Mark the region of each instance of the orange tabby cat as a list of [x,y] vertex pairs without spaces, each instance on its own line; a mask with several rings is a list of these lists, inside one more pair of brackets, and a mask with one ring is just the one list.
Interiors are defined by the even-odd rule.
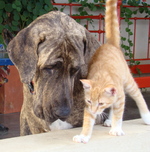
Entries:
[[125,100],[125,92],[127,93],[135,100],[140,112],[141,116],[143,120],[146,124],[150,124],[150,113],[148,109],[144,99],[140,91],[131,74],[122,52],[120,49],[120,38],[119,25],[117,17],[117,0],[107,0],[106,5],[105,27],[107,42],[98,49],[95,54],[89,66],[88,78],[81,80],[84,89],[86,106],[84,112],[84,119],[83,128],[81,134],[73,137],[73,141],[87,143],[90,139],[97,114],[101,114],[105,109],[111,107],[112,111],[112,120],[110,125],[108,120],[104,125],[111,126],[110,135],[120,136],[125,134],[122,130],[122,119],[124,110]]

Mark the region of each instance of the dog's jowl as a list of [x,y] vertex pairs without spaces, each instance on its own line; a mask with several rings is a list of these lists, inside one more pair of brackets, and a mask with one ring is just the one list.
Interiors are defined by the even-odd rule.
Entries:
[[21,130],[21,135],[33,134],[48,131],[50,130],[50,125],[59,118],[59,121],[66,121],[65,123],[73,127],[82,126],[84,103],[82,85],[79,80],[81,78],[86,78],[88,68],[87,66],[92,56],[96,50],[99,46],[99,42],[83,27],[77,23],[71,18],[63,13],[58,11],[56,12],[51,12],[40,17],[39,17],[34,21],[27,27],[19,32],[10,42],[8,45],[7,50],[10,58],[18,69],[23,86],[24,96],[24,100],[21,112],[20,126]]

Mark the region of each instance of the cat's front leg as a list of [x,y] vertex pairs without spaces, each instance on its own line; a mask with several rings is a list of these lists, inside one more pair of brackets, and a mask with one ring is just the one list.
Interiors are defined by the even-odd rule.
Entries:
[[112,120],[112,126],[110,131],[109,132],[110,135],[116,136],[120,136],[124,135],[124,133],[122,129],[122,119],[118,119],[120,120]]
[[90,140],[94,124],[95,124],[95,121],[96,115],[91,114],[85,107],[84,114],[84,119],[83,124],[82,131],[80,135],[77,135],[73,137],[73,141],[79,143],[86,143]]
[[108,119],[105,120],[103,125],[106,127],[111,127],[112,119],[113,111],[113,107],[111,106],[109,113]]
[[117,136],[121,136],[125,134],[124,133],[122,129],[122,120],[124,109],[124,98],[126,97],[122,96],[118,102],[117,102],[113,105],[112,114],[112,125],[111,129],[109,133],[111,135]]

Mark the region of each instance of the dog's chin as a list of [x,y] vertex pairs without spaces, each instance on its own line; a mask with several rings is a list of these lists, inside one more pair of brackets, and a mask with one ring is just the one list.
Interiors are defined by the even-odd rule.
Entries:
[[42,108],[38,108],[41,106],[39,106],[35,108],[37,109],[35,110],[34,111],[35,115],[39,118],[44,120],[49,123],[53,123],[55,121],[59,119],[62,121],[65,121],[68,117],[68,115],[64,116],[58,116],[55,114],[56,115],[50,114],[49,113],[51,112],[46,112],[44,113]]
[[68,118],[62,118],[58,117],[60,118],[56,117],[45,117],[45,121],[49,123],[52,123],[59,119],[62,121],[64,121]]

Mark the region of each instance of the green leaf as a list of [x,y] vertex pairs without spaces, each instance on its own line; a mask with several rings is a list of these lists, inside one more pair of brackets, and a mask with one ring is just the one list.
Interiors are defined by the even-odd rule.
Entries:
[[16,9],[19,13],[21,11],[21,7],[17,7]]
[[43,9],[42,8],[39,12],[39,15],[43,15],[43,14],[47,13],[47,11]]
[[126,32],[130,32],[130,29],[128,28],[125,29]]
[[136,68],[137,73],[141,75],[142,73],[140,69],[138,68]]
[[44,1],[49,7],[51,5],[50,0],[44,0]]
[[37,12],[42,8],[42,7],[41,3],[37,2],[36,5],[35,10],[36,8]]
[[140,13],[143,13],[144,12],[144,8],[142,7],[140,7],[139,10]]
[[0,9],[6,8],[5,7],[5,2],[4,1],[0,1]]
[[129,19],[127,18],[125,18],[125,22],[129,22]]
[[82,6],[87,7],[88,4],[87,3],[88,0],[85,0],[80,2]]
[[133,31],[132,33],[130,30],[129,35],[133,35]]
[[95,6],[90,10],[95,11],[97,11],[97,7]]
[[22,21],[26,21],[27,20],[26,16],[22,15],[21,14],[21,19]]
[[38,16],[33,16],[33,20],[35,20],[37,17]]
[[23,0],[21,1],[24,6],[27,6],[27,1],[25,0]]
[[129,20],[128,25],[132,25],[133,23],[134,22],[130,21]]
[[5,20],[7,20],[8,17],[6,13],[3,13],[2,15]]
[[31,4],[31,3],[27,6],[27,10],[30,12],[32,12],[32,8],[33,8]]
[[27,17],[31,14],[27,11],[24,11],[23,14],[26,18]]
[[10,4],[6,4],[5,7],[6,12],[12,12],[13,9],[11,4],[9,3]]
[[0,15],[0,23],[4,22],[3,21],[3,19]]
[[86,11],[82,11],[80,14],[81,16],[88,15],[88,13]]
[[20,7],[21,6],[21,2],[16,0],[15,3],[15,5]]
[[125,51],[125,56],[128,56],[130,54],[126,52]]
[[129,50],[131,48],[128,46],[124,46],[125,51],[126,50]]
[[9,29],[7,30],[11,31],[11,27],[7,24],[5,26],[4,24],[4,29]]
[[78,10],[80,12],[82,12],[84,8],[85,7],[79,7]]
[[38,12],[39,10],[35,8],[34,10],[33,8],[33,13],[36,17],[38,14]]
[[80,19],[76,19],[76,22],[80,23],[81,20]]
[[139,10],[135,10],[136,11],[132,11],[134,12],[132,13],[136,15],[138,11]]
[[121,44],[121,46],[124,50],[125,49],[125,45],[123,44]]
[[123,41],[126,41],[126,38],[125,37],[121,37],[122,42]]
[[14,20],[17,21],[21,18],[20,17],[18,13],[15,13],[14,16]]
[[1,34],[0,37],[0,44],[4,44],[3,38]]
[[12,21],[12,25],[17,26],[19,23],[16,21]]
[[13,2],[12,7],[14,9],[18,8],[17,7]]
[[68,0],[69,3],[72,3],[72,0]]
[[[133,53],[130,53],[129,56],[131,58],[133,58]],[[132,60],[130,61],[133,63],[136,61]]]
[[0,33],[2,33],[2,31],[4,28],[4,27],[1,23],[0,26]]
[[138,65],[140,64],[140,61],[135,61],[135,64]]
[[87,21],[92,21],[92,19],[91,18],[87,18]]
[[26,25],[29,25],[33,20],[32,19],[28,19],[26,23]]
[[[47,5],[45,5],[44,8],[46,11],[47,12],[51,11],[50,10],[49,6]],[[62,12],[63,10],[65,8],[62,8]]]
[[14,31],[18,31],[19,30],[17,26],[11,26],[11,29]]
[[3,10],[0,10],[0,16],[2,16],[3,12],[4,14]]

